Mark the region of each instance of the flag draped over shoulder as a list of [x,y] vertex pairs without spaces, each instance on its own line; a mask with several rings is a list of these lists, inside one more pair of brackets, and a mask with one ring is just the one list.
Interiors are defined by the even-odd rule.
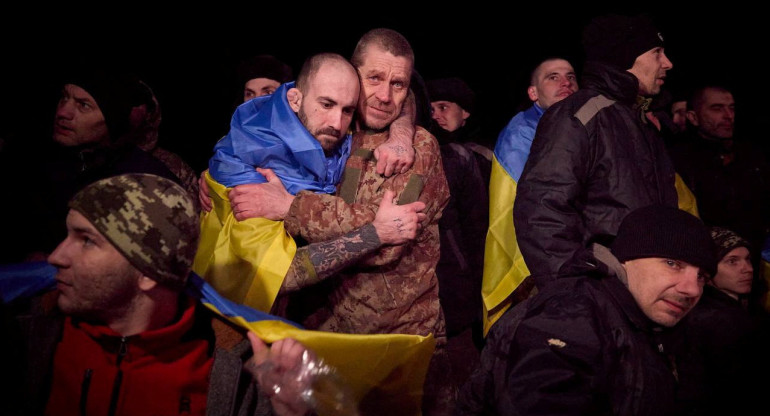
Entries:
[[484,333],[486,334],[494,323],[512,304],[512,295],[530,274],[517,243],[513,219],[513,205],[515,200],[517,184],[526,162],[537,125],[543,113],[540,107],[535,105],[516,115],[500,134],[494,150],[489,188],[489,226],[486,238],[482,290],[484,321]]
[[[290,337],[299,341],[336,370],[341,379],[351,390],[354,399],[361,401],[363,407],[381,409],[380,414],[420,415],[423,382],[435,345],[435,338],[414,335],[394,334],[358,335],[305,330],[293,322],[232,302],[219,294],[199,276],[191,272],[185,293],[201,301],[207,308],[240,327],[254,332],[267,343]],[[0,297],[6,302],[35,295],[54,288],[56,269],[46,262],[13,265],[0,267]]]
[[239,106],[232,118],[230,132],[215,147],[205,179],[209,187],[214,210],[202,214],[201,237],[193,269],[227,298],[262,311],[270,311],[296,251],[296,244],[283,228],[283,223],[262,218],[238,221],[234,218],[227,195],[229,187],[250,183],[263,183],[266,179],[254,169],[258,167],[272,169],[292,195],[302,190],[334,193],[350,151],[351,137],[347,135],[335,153],[327,157],[317,140],[307,131],[289,105],[286,96],[295,83],[287,83],[278,88],[274,94],[253,99]]

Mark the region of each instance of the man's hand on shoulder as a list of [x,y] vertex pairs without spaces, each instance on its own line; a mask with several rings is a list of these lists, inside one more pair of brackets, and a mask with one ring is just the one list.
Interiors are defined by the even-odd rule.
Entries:
[[394,174],[403,173],[410,169],[414,162],[415,158],[415,151],[413,145],[416,129],[414,121],[416,109],[413,96],[411,90],[409,95],[398,118],[389,126],[389,138],[374,150],[374,156],[377,160],[376,173],[389,177]]
[[411,139],[405,140],[391,133],[390,138],[379,146],[374,151],[374,156],[377,160],[376,173],[389,177],[395,173],[404,173],[411,167],[414,162],[415,154]]
[[283,219],[287,214],[295,196],[288,193],[280,180],[271,169],[265,169],[257,168],[257,171],[267,179],[267,183],[238,185],[231,190],[228,195],[233,212],[235,218],[239,221],[251,218],[265,218],[278,221]]

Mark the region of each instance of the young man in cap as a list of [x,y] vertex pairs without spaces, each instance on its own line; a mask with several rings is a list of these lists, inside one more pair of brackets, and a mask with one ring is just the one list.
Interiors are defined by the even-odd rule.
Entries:
[[541,119],[517,188],[513,214],[517,240],[526,265],[539,289],[556,279],[562,267],[568,266],[576,252],[590,241],[615,233],[624,216],[634,209],[652,204],[678,206],[674,169],[658,132],[645,116],[649,97],[659,93],[667,72],[673,66],[663,51],[663,38],[649,19],[643,16],[630,17],[610,15],[593,19],[583,32],[583,43],[587,56],[581,89],[563,100],[551,106]]
[[[491,151],[477,142],[480,129],[472,124],[471,116],[475,108],[475,94],[462,79],[455,77],[430,80],[426,83],[432,109],[433,124],[430,129],[440,143],[441,158],[450,192],[449,201],[443,211],[439,226],[442,251],[436,270],[439,280],[439,293],[446,318],[448,335],[453,337],[472,327],[475,335],[480,319],[481,304],[479,294],[483,267],[484,237],[488,220],[488,201],[487,194]],[[469,357],[462,357],[462,363],[470,364]]]
[[768,332],[768,318],[764,310],[747,309],[747,301],[755,279],[751,259],[752,247],[749,242],[731,230],[720,227],[711,227],[711,234],[717,249],[717,272],[706,286],[701,300],[683,322],[683,330],[687,333],[684,344],[687,348],[682,355],[683,364],[680,368],[681,377],[686,387],[683,394],[686,403],[696,414],[713,415],[736,414],[750,414],[763,405],[765,390],[762,380],[770,370],[765,346],[770,339]]
[[[71,199],[67,221],[67,236],[49,257],[49,262],[57,268],[57,290],[9,307],[14,313],[3,339],[18,355],[5,357],[19,372],[4,373],[6,377],[18,377],[2,406],[10,414],[161,414],[222,415],[271,414],[267,398],[258,394],[250,375],[241,371],[252,350],[245,334],[183,292],[196,247],[199,226],[192,200],[185,190],[170,180],[149,174],[126,174],[101,180],[85,187]],[[269,358],[277,371],[298,359],[303,348],[294,341],[285,340],[268,355],[262,343],[253,337],[258,364]],[[301,414],[288,410],[302,407],[300,400],[273,395],[273,403],[288,414]]]
[[698,303],[706,281],[716,269],[713,245],[707,228],[699,219],[683,211],[668,206],[652,205],[634,211],[625,217],[610,248],[595,244],[589,250],[581,250],[579,265],[532,297],[507,312],[493,327],[482,355],[482,364],[462,389],[458,415],[496,414],[607,415],[669,415],[676,406],[677,368],[664,336]]

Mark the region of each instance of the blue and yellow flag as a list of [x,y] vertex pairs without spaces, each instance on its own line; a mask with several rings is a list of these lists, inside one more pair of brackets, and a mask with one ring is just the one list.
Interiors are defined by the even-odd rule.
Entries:
[[[312,350],[329,365],[335,368],[342,381],[350,388],[354,399],[367,408],[381,409],[381,414],[420,415],[423,382],[436,343],[432,336],[425,337],[414,335],[393,334],[381,335],[357,335],[305,330],[293,322],[232,302],[219,294],[199,276],[191,272],[185,293],[197,299],[209,309],[236,325],[254,332],[268,344],[287,337],[296,339]],[[45,262],[25,263],[0,267],[0,297],[5,302],[32,296],[54,288],[56,268]]]
[[201,220],[201,236],[193,270],[215,287],[217,291],[232,301],[266,312],[270,311],[296,251],[296,244],[283,228],[283,223],[261,218],[254,218],[239,222],[234,218],[228,197],[229,188],[241,184],[265,182],[265,178],[255,170],[256,167],[273,169],[291,195],[303,190],[330,193],[335,192],[350,151],[351,138],[348,134],[334,153],[327,157],[318,140],[310,134],[290,107],[286,97],[288,90],[294,87],[294,83],[287,83],[280,86],[274,94],[253,99],[239,106],[232,118],[230,132],[216,144],[205,178],[209,188],[214,209],[210,212],[203,212]]
[[544,112],[540,107],[535,105],[516,115],[499,135],[494,151],[489,189],[490,204],[489,211],[489,226],[486,239],[482,288],[484,323],[484,335],[491,327],[513,303],[512,295],[530,274],[517,243],[513,218],[513,207],[516,194],[517,182],[524,168],[539,120]]

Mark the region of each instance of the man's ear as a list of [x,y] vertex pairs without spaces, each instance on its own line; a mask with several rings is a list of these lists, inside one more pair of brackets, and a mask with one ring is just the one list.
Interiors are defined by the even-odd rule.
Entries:
[[141,291],[146,292],[151,290],[155,288],[158,284],[158,282],[144,275],[141,275],[138,280],[137,283],[138,286]]
[[467,120],[470,116],[470,113],[463,109],[462,112],[462,117],[463,121]]
[[301,106],[303,96],[300,90],[296,88],[292,88],[287,91],[287,99],[290,106],[294,112],[298,112]]
[[688,110],[686,113],[686,117],[689,122],[694,126],[698,126],[699,125],[698,120],[698,118],[694,110]]
[[527,93],[529,97],[532,102],[536,102],[539,98],[536,87],[534,86],[529,86],[527,90]]

